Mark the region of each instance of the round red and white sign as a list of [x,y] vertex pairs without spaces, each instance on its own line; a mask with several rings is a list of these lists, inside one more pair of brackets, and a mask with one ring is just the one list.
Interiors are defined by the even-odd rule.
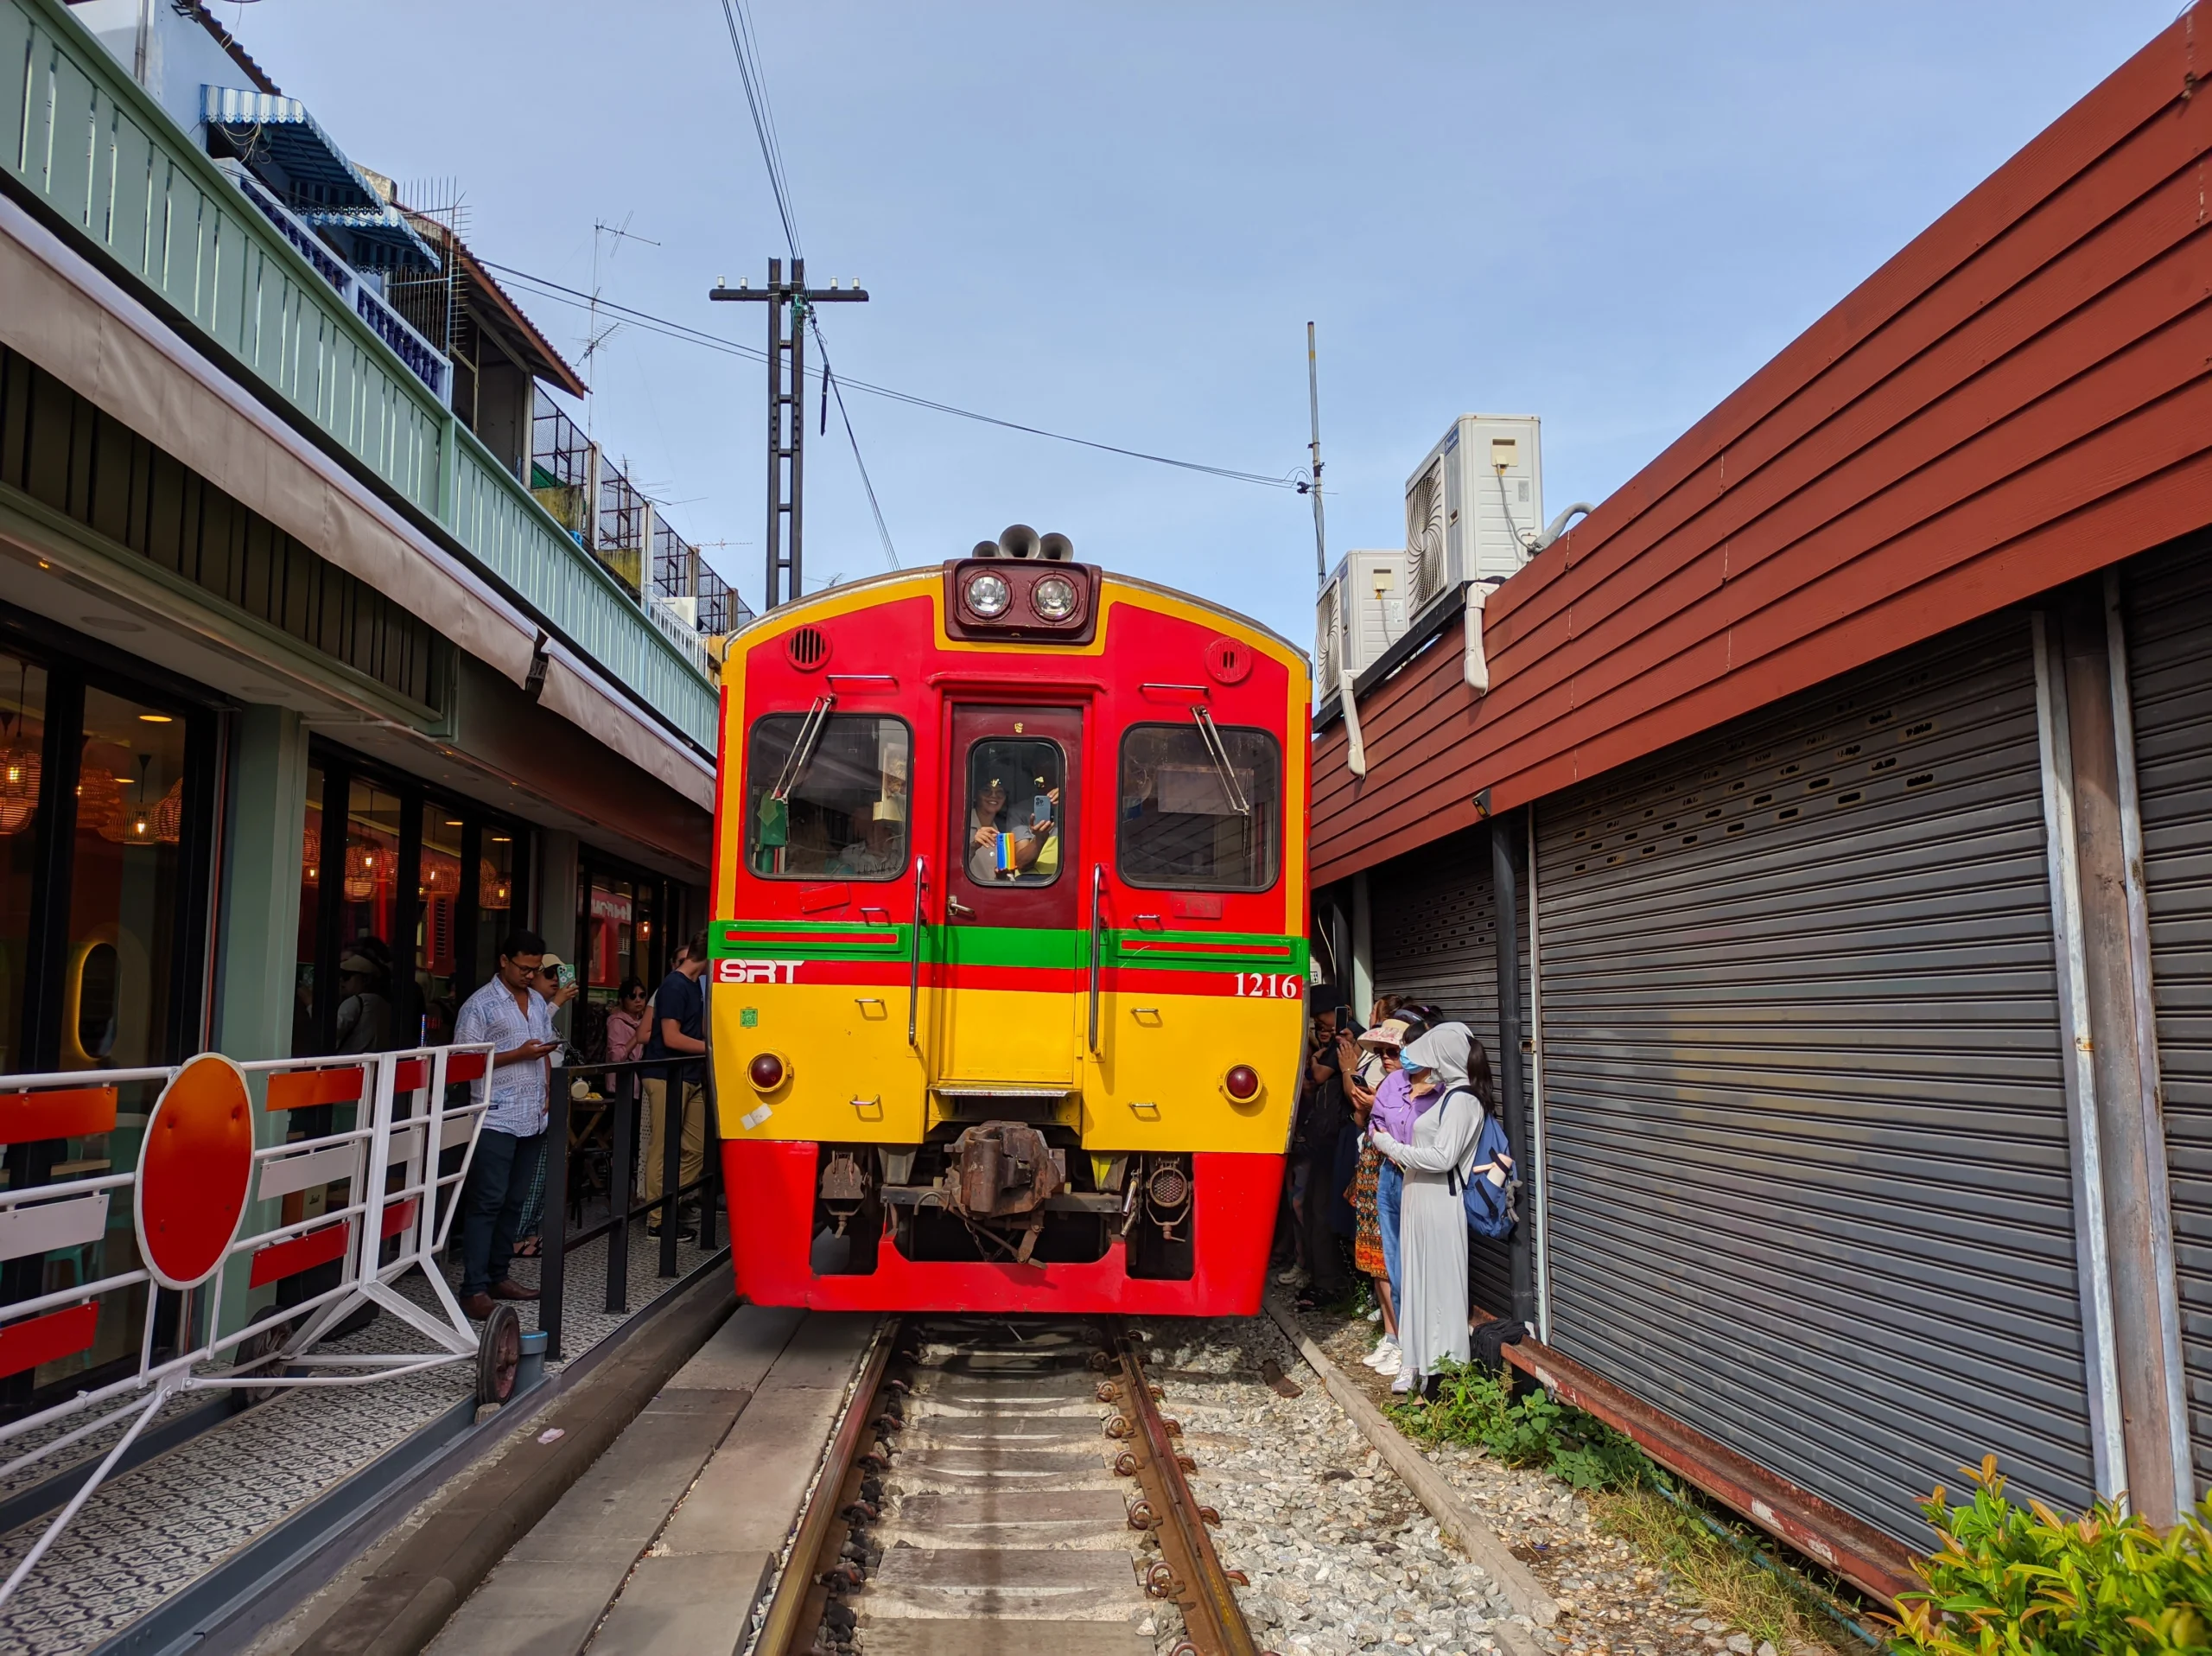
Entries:
[[219,1054],[201,1054],[187,1062],[165,1088],[150,1115],[142,1146],[134,1204],[140,1255],[162,1286],[181,1290],[196,1287],[215,1274],[238,1229],[251,1190],[253,1166],[252,1107],[244,1073],[234,1061]]

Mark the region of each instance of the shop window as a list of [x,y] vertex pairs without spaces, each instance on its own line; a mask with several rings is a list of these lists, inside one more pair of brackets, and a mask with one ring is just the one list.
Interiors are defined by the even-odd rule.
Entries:
[[435,799],[421,805],[418,863],[415,978],[419,1005],[420,1040],[427,1045],[449,1042],[461,1002],[474,985],[462,986],[460,927],[463,900],[465,821],[454,810]]
[[505,826],[487,825],[481,833],[481,850],[477,861],[477,895],[472,991],[492,976],[497,967],[500,943],[524,922],[518,896],[522,873],[516,837]]
[[292,1055],[311,1056],[323,1050],[317,1017],[317,965],[321,952],[322,867],[324,854],[326,773],[318,766],[308,769],[300,872],[301,899],[296,956]]
[[377,1052],[413,1043],[397,1037],[394,1004],[395,958],[391,939],[399,933],[398,897],[402,804],[397,793],[356,777],[349,782],[340,882],[331,894],[338,907],[337,1002],[332,1051],[341,1054]]
[[0,1073],[29,1067],[22,1029],[25,984],[30,970],[33,893],[38,870],[38,816],[45,739],[47,675],[43,670],[13,656],[0,655]]
[[450,1041],[461,1004],[493,973],[499,943],[524,916],[526,843],[508,823],[484,816],[477,806],[436,796],[404,776],[386,776],[339,748],[319,744],[307,781],[293,1052],[297,1055],[397,1049]]
[[178,982],[177,937],[187,735],[183,718],[94,687],[85,693],[60,1034],[61,1068],[130,1067],[160,1062],[167,1051],[172,996]]

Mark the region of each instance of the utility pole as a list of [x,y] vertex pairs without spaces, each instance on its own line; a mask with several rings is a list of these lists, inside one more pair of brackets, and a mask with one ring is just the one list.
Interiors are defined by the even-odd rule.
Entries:
[[766,583],[763,613],[802,595],[802,497],[804,428],[804,332],[810,307],[830,302],[866,302],[869,296],[859,287],[813,290],[805,286],[803,258],[793,258],[786,281],[782,259],[770,259],[767,288],[756,290],[742,281],[736,290],[718,283],[708,295],[714,301],[765,301],[768,309],[768,398]]
[[1314,322],[1308,321],[1309,406],[1311,419],[1311,486],[1316,538],[1317,587],[1325,587],[1328,579],[1322,494],[1322,468],[1318,407],[1318,366]]

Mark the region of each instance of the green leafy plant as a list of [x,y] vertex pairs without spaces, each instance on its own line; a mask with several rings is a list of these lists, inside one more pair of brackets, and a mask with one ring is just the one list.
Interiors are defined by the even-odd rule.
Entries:
[[2034,1500],[2016,1506],[1993,1456],[1961,1471],[1974,1487],[1971,1500],[1955,1506],[1940,1486],[1921,1506],[1941,1538],[1937,1551],[1915,1564],[1927,1590],[1901,1595],[1894,1647],[1906,1656],[2107,1656],[2124,1652],[2149,1656],[2212,1650],[2212,1496],[2165,1534],[2103,1501],[2069,1522]]
[[1544,1469],[1580,1491],[1624,1487],[1641,1482],[1649,1473],[1649,1464],[1631,1440],[1579,1410],[1560,1403],[1541,1388],[1516,1397],[1509,1379],[1478,1366],[1447,1365],[1440,1378],[1436,1396],[1426,1404],[1399,1405],[1394,1411],[1399,1424],[1410,1435],[1430,1442],[1453,1441],[1476,1443],[1508,1465]]

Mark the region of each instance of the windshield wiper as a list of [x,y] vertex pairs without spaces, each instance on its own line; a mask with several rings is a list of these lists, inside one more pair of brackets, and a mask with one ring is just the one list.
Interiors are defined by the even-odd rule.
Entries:
[[1213,723],[1209,709],[1203,704],[1196,704],[1192,710],[1201,736],[1217,771],[1233,813],[1249,819],[1253,809],[1237,782],[1224,742]]
[[827,693],[815,699],[790,755],[782,769],[770,797],[780,804],[787,801],[791,791],[801,779],[823,729],[835,696]]

